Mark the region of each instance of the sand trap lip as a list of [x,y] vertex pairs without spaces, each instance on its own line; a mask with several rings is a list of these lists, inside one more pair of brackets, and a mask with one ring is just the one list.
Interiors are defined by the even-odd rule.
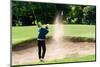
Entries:
[[[46,56],[45,59],[48,60],[59,59],[67,57],[67,58],[70,57],[78,57],[82,55],[88,55],[95,54],[95,42],[76,42],[70,41],[67,41],[63,42],[63,44],[57,45],[53,44],[49,42],[48,42],[46,46],[47,48],[46,52]],[[38,60],[38,56],[37,52],[38,52],[37,48],[36,41],[32,41],[32,42],[25,43],[27,44],[23,46],[25,47],[21,46],[16,47],[18,48],[13,48],[12,53],[12,65],[18,64],[22,64],[36,61]]]
[[[12,45],[12,50],[15,51],[17,51],[29,48],[34,46],[38,46],[36,45],[37,41],[36,39],[29,39],[31,40],[24,41],[13,46]],[[65,41],[74,42],[97,42],[95,40],[91,38],[81,37],[64,37],[63,41],[64,39],[64,43]],[[52,41],[52,37],[48,37],[46,40],[48,44]],[[32,44],[31,45],[31,43],[32,43]]]

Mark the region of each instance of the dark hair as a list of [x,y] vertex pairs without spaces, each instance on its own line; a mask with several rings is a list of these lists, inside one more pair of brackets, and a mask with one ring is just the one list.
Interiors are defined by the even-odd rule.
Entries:
[[46,29],[48,29],[48,26],[45,26]]
[[36,25],[40,28],[42,26],[38,24]]

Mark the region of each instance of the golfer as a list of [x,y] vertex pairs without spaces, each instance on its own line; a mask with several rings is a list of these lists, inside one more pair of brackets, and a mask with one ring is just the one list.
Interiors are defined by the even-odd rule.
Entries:
[[39,32],[37,40],[38,44],[38,53],[39,59],[40,61],[44,61],[44,60],[46,49],[45,39],[47,34],[49,31],[48,30],[48,26],[44,26],[46,27],[44,28],[39,25],[38,24],[39,30]]

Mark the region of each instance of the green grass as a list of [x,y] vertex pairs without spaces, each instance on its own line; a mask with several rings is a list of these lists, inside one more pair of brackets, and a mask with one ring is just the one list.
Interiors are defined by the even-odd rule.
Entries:
[[12,42],[13,44],[21,42],[29,39],[36,38],[37,34],[36,32],[37,28],[34,26],[24,26],[22,27],[12,27]]
[[95,55],[87,55],[89,56],[85,56],[74,58],[67,58],[55,60],[49,61],[45,61],[45,63],[37,62],[32,63],[34,64],[47,64],[60,63],[73,62],[77,62],[90,61],[95,61],[96,59],[95,60]]
[[[91,38],[95,39],[95,25],[64,25],[64,32],[65,32],[64,36],[75,37],[84,37]],[[32,39],[36,39],[38,34],[38,28],[35,26],[24,26],[20,27],[12,27],[12,44],[16,44],[26,40]],[[50,31],[48,35],[46,36],[52,36],[53,30],[53,25],[50,25],[49,27],[49,31]]]
[[42,62],[38,61],[36,62],[32,62],[25,64],[19,64],[22,65],[32,65],[45,64],[53,64],[66,63],[79,62],[94,61],[96,61],[96,56],[94,55],[86,55],[88,56],[83,56],[75,58],[67,58],[55,60],[48,61]]
[[65,36],[78,37],[84,37],[91,38],[95,38],[95,26],[93,25],[66,25],[64,26]]

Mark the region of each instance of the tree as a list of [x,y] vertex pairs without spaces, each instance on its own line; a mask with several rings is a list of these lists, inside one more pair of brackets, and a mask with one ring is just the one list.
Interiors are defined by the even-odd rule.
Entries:
[[13,1],[12,2],[12,25],[16,26],[14,25],[18,24],[16,25],[21,25],[25,26],[34,24],[35,26],[35,23],[41,22],[43,24],[48,24],[46,23],[52,24],[54,20],[54,19],[58,13],[60,15],[63,21],[65,21],[65,23],[74,24],[95,24],[96,20],[96,10],[95,6],[91,6],[75,5],[71,5],[61,4],[45,3],[29,2]]
[[83,10],[84,14],[82,15],[84,15],[83,20],[84,23],[89,24],[96,24],[96,7],[94,6],[86,6]]

